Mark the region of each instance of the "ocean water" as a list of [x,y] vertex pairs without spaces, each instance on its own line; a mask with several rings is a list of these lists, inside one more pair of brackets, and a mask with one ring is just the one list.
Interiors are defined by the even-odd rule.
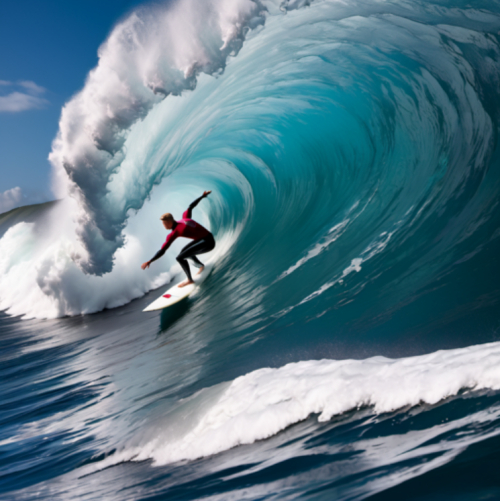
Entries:
[[[498,142],[500,99],[500,2],[430,1],[180,0],[144,6],[117,25],[99,50],[99,65],[90,73],[80,92],[64,107],[51,155],[57,203],[17,209],[0,217],[0,499],[90,500],[433,499],[500,499],[500,154]],[[212,230],[218,246],[206,256],[208,277],[193,296],[162,312],[143,314],[142,309],[183,276],[174,258],[184,242],[178,242],[146,272],[139,265],[153,256],[167,236],[158,216],[169,210],[177,218],[205,189],[213,192],[195,208],[193,217]]]

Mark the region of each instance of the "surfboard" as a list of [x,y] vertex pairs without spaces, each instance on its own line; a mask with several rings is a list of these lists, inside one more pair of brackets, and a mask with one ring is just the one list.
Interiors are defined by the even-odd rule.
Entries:
[[166,308],[175,304],[187,297],[197,289],[198,287],[204,280],[208,274],[208,270],[206,268],[200,276],[194,278],[195,284],[191,284],[181,288],[177,284],[173,286],[166,291],[158,298],[144,309],[143,312],[146,312],[160,310]]

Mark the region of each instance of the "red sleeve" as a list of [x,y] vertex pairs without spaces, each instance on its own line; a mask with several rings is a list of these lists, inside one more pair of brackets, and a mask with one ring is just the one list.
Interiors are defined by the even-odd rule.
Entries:
[[189,218],[187,219],[191,219],[192,214],[192,210],[191,207],[188,207],[188,208],[183,214],[182,218],[184,219]]
[[161,248],[166,251],[173,242],[177,237],[178,235],[176,230],[174,230],[168,235],[166,240],[164,244],[163,244]]

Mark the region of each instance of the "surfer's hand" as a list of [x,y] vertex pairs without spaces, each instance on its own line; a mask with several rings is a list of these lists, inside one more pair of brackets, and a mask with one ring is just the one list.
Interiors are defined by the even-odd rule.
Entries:
[[203,197],[207,197],[211,192],[212,191],[206,191],[203,193]]
[[144,271],[147,267],[148,269],[150,265],[150,261],[148,261],[144,263],[141,266],[141,267]]

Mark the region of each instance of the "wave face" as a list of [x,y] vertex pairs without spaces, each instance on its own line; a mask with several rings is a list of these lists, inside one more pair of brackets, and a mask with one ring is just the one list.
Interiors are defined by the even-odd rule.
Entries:
[[[12,499],[68,499],[111,499],[262,499],[276,493],[287,499],[362,499],[380,492],[383,499],[421,499],[441,492],[498,497],[498,448],[500,429],[500,286],[500,156],[498,146],[500,98],[500,4],[490,0],[469,5],[457,0],[428,2],[180,0],[163,5],[144,6],[116,27],[100,50],[100,62],[78,94],[64,107],[51,158],[59,202],[36,211],[21,209],[0,221],[0,378],[0,464],[8,474],[0,478],[0,494],[12,493]],[[145,295],[181,273],[174,259],[182,241],[144,272],[139,265],[153,256],[166,237],[158,217],[167,210],[178,217],[205,189],[213,193],[194,210],[194,217],[213,231],[218,245],[206,258],[212,273],[190,299],[157,315],[141,312],[160,292]]]
[[[390,315],[440,284],[468,280],[467,263],[496,242],[499,216],[496,200],[498,191],[497,124],[499,70],[498,14],[484,9],[459,9],[451,5],[378,3],[290,2],[281,5],[248,1],[229,2],[213,0],[196,9],[190,0],[163,7],[144,7],[117,26],[101,49],[99,65],[91,72],[83,90],[63,109],[60,129],[51,157],[59,193],[71,195],[52,221],[49,242],[39,241],[35,228],[14,228],[3,240],[3,250],[1,307],[19,315],[49,317],[86,313],[122,304],[167,281],[172,260],[167,259],[150,274],[129,270],[152,255],[162,241],[156,217],[167,209],[178,214],[203,188],[213,189],[212,201],[197,213],[222,241],[235,276],[251,276],[252,286],[263,289],[255,299],[274,319],[300,309],[300,316],[316,317],[333,308],[384,307],[380,315]],[[20,258],[31,269],[28,278],[14,265]],[[479,280],[492,279],[490,269]],[[466,304],[477,297],[473,296],[460,298]],[[31,301],[19,300],[30,291]],[[272,299],[262,306],[265,293]]]

